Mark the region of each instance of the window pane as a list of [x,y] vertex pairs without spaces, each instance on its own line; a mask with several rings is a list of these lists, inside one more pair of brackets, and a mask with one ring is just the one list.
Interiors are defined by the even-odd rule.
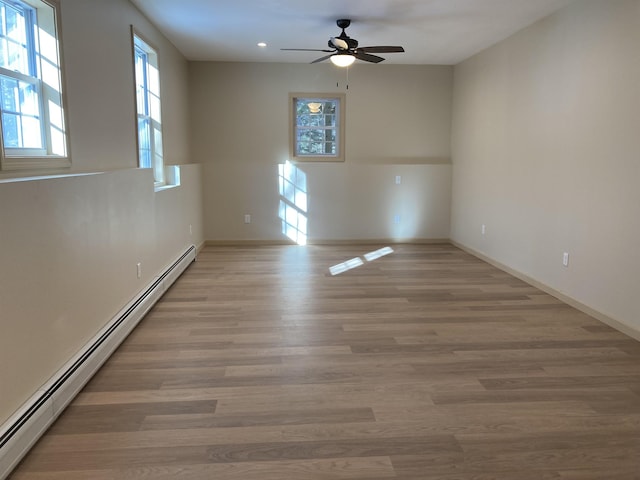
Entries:
[[295,117],[295,137],[294,154],[301,156],[338,156],[339,149],[337,144],[339,123],[340,98],[327,98],[299,97],[294,99]]
[[8,65],[5,67],[10,70],[17,71],[24,74],[29,74],[28,63],[28,52],[25,46],[9,41],[7,43],[7,55]]
[[6,36],[11,39],[22,44],[26,44],[26,33],[24,16],[23,12],[19,12],[12,8],[5,8],[6,32]]
[[0,95],[2,96],[1,103],[3,112],[4,111],[18,112],[18,81],[12,78],[4,77],[0,77]]
[[[0,103],[4,146],[12,150],[3,152],[9,157],[22,156],[27,166],[31,163],[41,165],[41,161],[31,162],[29,157],[54,156],[67,156],[65,124],[62,97],[62,73],[59,61],[56,25],[56,7],[43,0],[0,0],[0,66],[5,69],[0,77]],[[65,165],[63,161],[55,165]]]
[[144,115],[148,115],[148,112],[146,100],[146,91],[145,87],[146,83],[146,54],[137,49],[135,50],[135,70],[136,88],[137,110],[138,114]]
[[0,66],[13,71],[17,71],[24,74],[29,74],[29,59],[27,47],[27,34],[25,12],[4,4],[2,20],[2,54],[0,54]]
[[18,117],[12,114],[8,114],[4,113],[2,117],[3,131],[3,136],[5,147],[12,148],[18,148],[20,145],[20,134],[18,128]]
[[20,112],[27,115],[39,116],[39,100],[38,95],[36,89],[34,85],[22,82],[19,82],[20,96]]
[[11,78],[3,76],[0,79],[0,92],[2,109],[4,113],[3,118],[3,133],[5,140],[5,146],[11,148],[42,148],[43,144],[40,116],[40,109],[38,93],[34,85]]
[[151,168],[152,164],[151,159],[151,148],[150,129],[149,120],[143,117],[139,117],[138,128],[139,156],[139,163],[141,168]]
[[4,38],[0,38],[0,66],[5,67],[5,69],[8,62],[8,51],[7,40]]

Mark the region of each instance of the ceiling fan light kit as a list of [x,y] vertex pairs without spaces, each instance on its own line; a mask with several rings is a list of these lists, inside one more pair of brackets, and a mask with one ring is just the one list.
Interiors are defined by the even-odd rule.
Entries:
[[339,67],[347,67],[351,65],[356,61],[356,57],[350,54],[335,54],[330,57],[330,62]]
[[287,48],[280,50],[299,51],[316,51],[330,53],[311,62],[312,63],[318,63],[328,59],[335,65],[339,67],[348,67],[357,59],[367,62],[374,63],[380,63],[385,59],[371,53],[400,53],[404,52],[404,48],[400,46],[381,46],[359,47],[358,41],[350,37],[346,34],[345,30],[351,23],[351,19],[338,19],[335,24],[343,30],[339,36],[330,38],[327,44],[330,49],[309,49]]

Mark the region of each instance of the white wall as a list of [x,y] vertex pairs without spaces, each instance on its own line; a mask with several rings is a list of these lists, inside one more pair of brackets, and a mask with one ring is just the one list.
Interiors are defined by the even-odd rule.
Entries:
[[[346,161],[342,163],[297,163],[307,177],[309,200],[309,241],[368,239],[440,239],[449,237],[450,174],[450,142],[452,67],[434,66],[394,66],[357,64],[349,69],[347,90],[347,71],[330,65],[258,64],[194,62],[190,64],[192,146],[194,159],[204,165],[205,235],[206,240],[283,240],[278,212],[278,165],[289,159],[289,92],[346,92]],[[243,224],[244,214],[252,214],[252,224]],[[401,186],[394,183],[395,175],[403,176]],[[400,223],[395,223],[395,215],[400,215]]]
[[[170,264],[192,244],[199,245],[203,240],[200,165],[189,164],[187,63],[169,42],[163,39],[129,1],[88,2],[84,0],[62,0],[63,42],[71,136],[72,170],[61,173],[92,172],[96,174],[19,181],[0,174],[0,348],[0,425],[89,339],[161,271]],[[167,164],[181,164],[181,187],[154,192],[151,170],[136,169],[135,110],[130,28],[131,23],[156,45],[160,56],[166,160]],[[137,278],[136,265],[142,262],[142,279]]]
[[[640,55],[640,0],[581,0],[455,67],[452,152],[453,156],[452,239],[505,265],[629,327],[640,332],[640,249],[640,187]],[[570,254],[569,268],[562,267],[563,251]],[[486,224],[486,235],[481,235],[481,225]]]

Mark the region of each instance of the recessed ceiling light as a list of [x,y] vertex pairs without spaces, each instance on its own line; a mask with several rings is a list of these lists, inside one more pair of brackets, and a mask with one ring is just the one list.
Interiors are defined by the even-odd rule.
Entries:
[[268,45],[264,42],[260,42],[256,45],[262,48],[266,47]]

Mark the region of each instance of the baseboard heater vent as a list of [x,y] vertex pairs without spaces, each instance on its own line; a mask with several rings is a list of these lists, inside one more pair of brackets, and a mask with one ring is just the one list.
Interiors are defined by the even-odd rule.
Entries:
[[165,292],[196,258],[196,246],[190,246],[173,264],[166,268],[162,274],[154,279],[148,287],[128,304],[44,385],[11,417],[0,428],[0,479],[5,479],[31,447],[61,413],[82,388]]

